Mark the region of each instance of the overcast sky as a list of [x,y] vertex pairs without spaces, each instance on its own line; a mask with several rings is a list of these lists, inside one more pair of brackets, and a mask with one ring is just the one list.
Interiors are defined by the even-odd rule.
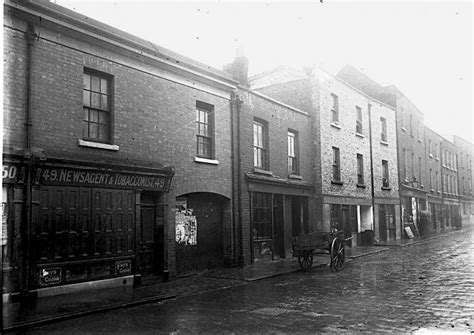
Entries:
[[426,125],[443,135],[456,134],[473,142],[473,30],[472,21],[473,11],[471,2],[439,2],[423,1],[419,2],[393,1],[362,2],[354,1],[315,1],[287,2],[198,1],[178,2],[148,1],[86,1],[52,0],[59,4],[199,61],[219,69],[233,60],[236,48],[242,44],[250,63],[250,74],[256,74],[281,65],[296,66],[319,65],[335,75],[347,62],[353,65],[381,84],[395,84],[424,113]]

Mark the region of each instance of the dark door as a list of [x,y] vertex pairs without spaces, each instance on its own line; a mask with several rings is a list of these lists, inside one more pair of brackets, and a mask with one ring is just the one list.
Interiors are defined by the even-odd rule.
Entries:
[[273,206],[273,211],[274,233],[274,239],[275,255],[273,256],[278,256],[283,258],[285,257],[284,242],[284,231],[283,208],[283,199],[281,195],[274,195]]
[[387,215],[385,205],[379,205],[379,236],[381,241],[386,241],[387,239],[387,228],[386,219]]
[[345,238],[347,238],[351,236],[351,224],[350,215],[349,206],[342,205],[342,220],[344,235]]

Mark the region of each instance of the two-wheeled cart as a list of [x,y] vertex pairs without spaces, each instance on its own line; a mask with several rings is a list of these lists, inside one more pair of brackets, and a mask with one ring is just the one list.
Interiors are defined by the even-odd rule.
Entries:
[[338,271],[342,269],[345,259],[345,249],[344,245],[345,241],[349,240],[352,238],[345,239],[343,231],[336,231],[334,232],[317,232],[301,235],[294,240],[293,247],[293,256],[298,258],[299,264],[303,271],[307,271],[311,268],[313,261],[313,255],[318,254],[330,254],[330,266],[332,270]]

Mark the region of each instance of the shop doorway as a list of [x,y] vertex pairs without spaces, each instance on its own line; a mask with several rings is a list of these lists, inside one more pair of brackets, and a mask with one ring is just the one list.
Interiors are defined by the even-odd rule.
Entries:
[[138,239],[138,253],[140,261],[140,270],[143,275],[157,275],[162,273],[164,262],[163,255],[164,239],[164,212],[163,205],[159,204],[158,195],[154,192],[143,192],[141,199],[141,216],[140,225],[141,223],[140,235]]

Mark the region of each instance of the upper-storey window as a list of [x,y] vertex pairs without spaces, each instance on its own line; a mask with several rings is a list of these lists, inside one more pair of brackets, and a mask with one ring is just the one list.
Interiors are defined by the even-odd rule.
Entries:
[[405,126],[405,117],[404,113],[403,108],[400,109],[400,113],[401,127],[404,128],[405,128],[406,124]]
[[360,107],[358,106],[356,106],[356,133],[362,134],[363,132],[362,115],[362,111]]
[[364,176],[363,159],[363,155],[361,154],[357,154],[357,183],[363,185],[364,183]]
[[386,142],[387,142],[387,126],[386,119],[383,117],[380,118],[381,126],[381,141]]
[[268,130],[266,122],[260,120],[254,119],[253,128],[253,137],[254,159],[254,167],[263,169],[268,170],[267,144],[267,140]]
[[428,152],[430,157],[433,157],[432,150],[432,142],[430,138],[428,141]]
[[332,147],[333,153],[333,181],[341,181],[340,168],[340,155],[339,148],[335,147]]
[[382,179],[382,187],[388,188],[389,186],[390,188],[389,175],[388,161],[384,160],[382,160],[382,174],[383,172]]
[[439,154],[438,145],[439,144],[435,143],[435,158],[438,159],[439,159]]
[[84,113],[83,122],[83,140],[106,143],[111,143],[112,133],[112,116],[111,95],[112,77],[109,75],[95,71],[86,69],[83,75],[83,109]]
[[332,122],[337,124],[338,122],[339,124],[339,107],[338,96],[334,94],[331,94],[332,100],[332,105],[331,109],[332,113]]
[[413,136],[413,116],[414,115],[410,114],[409,119],[409,131],[411,136]]
[[288,130],[288,135],[287,133],[288,139],[288,172],[291,174],[297,174],[299,173],[298,154],[298,136],[296,131]]
[[212,159],[214,154],[213,152],[214,144],[214,106],[203,102],[197,101],[196,104],[196,125],[197,129],[196,133],[197,147],[196,155],[199,157]]

